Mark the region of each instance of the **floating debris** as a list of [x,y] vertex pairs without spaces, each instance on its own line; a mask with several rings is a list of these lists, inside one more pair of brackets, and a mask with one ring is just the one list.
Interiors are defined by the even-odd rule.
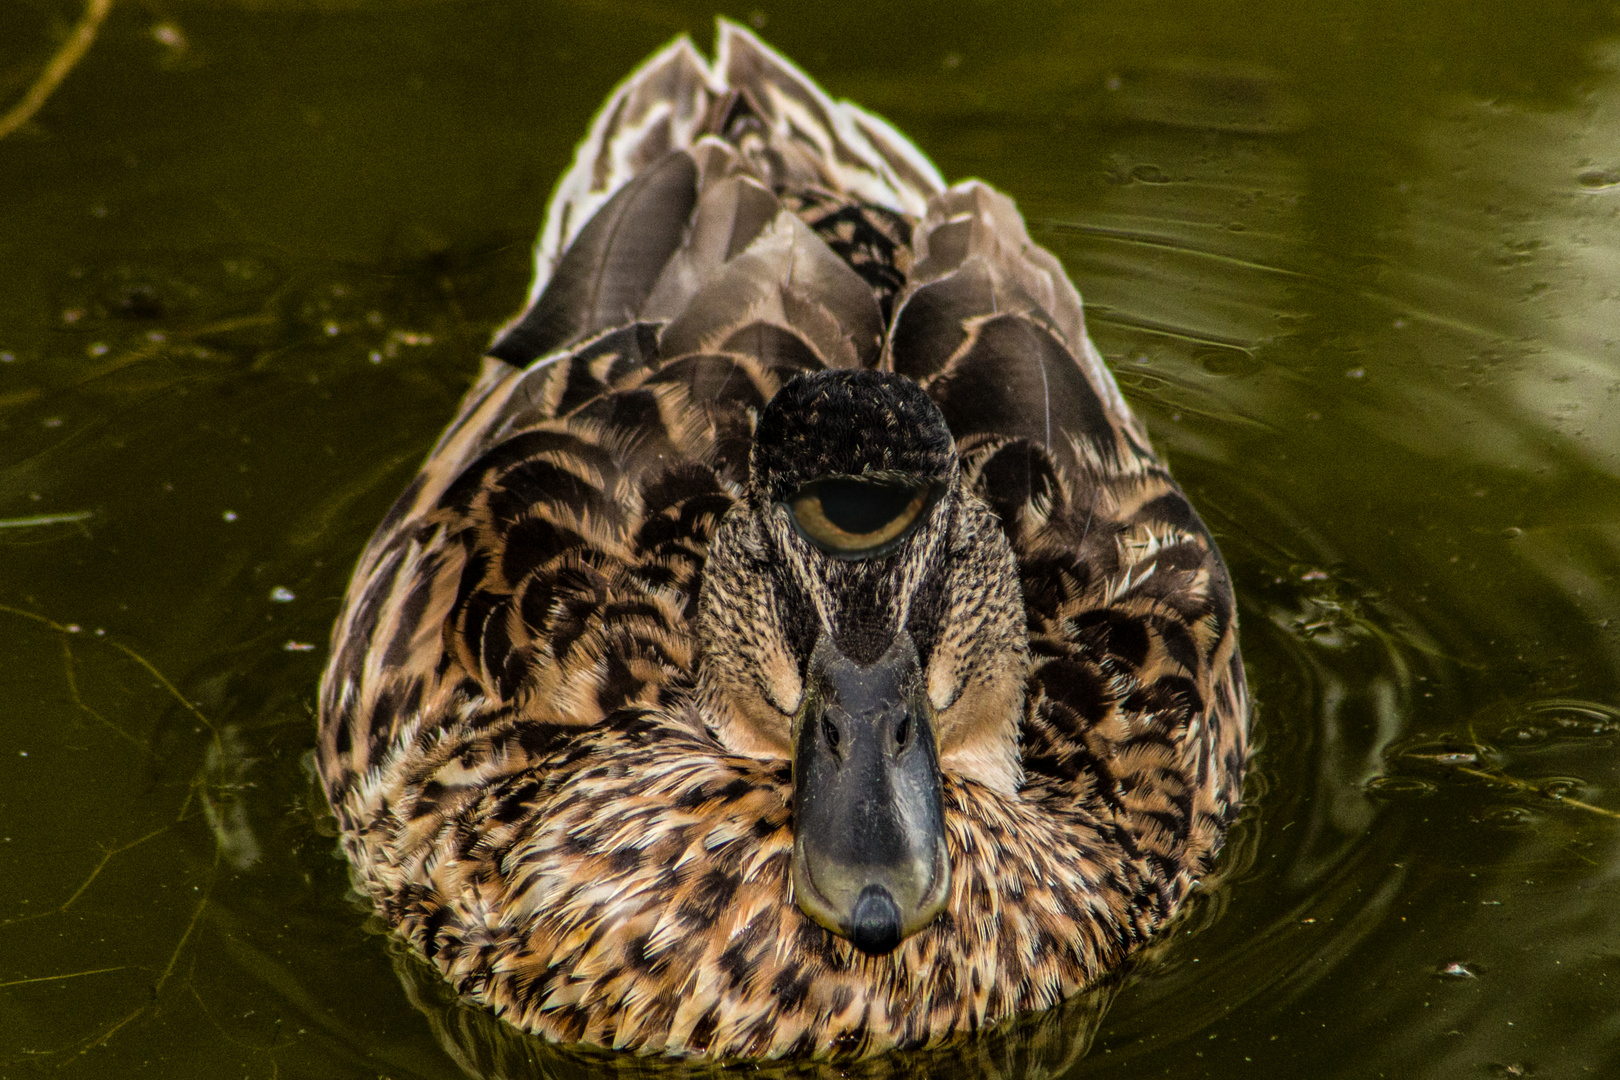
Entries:
[[283,586],[278,585],[271,590],[270,595],[270,599],[275,602],[284,603],[291,602],[296,599],[295,593]]
[[1456,961],[1443,964],[1435,970],[1434,977],[1450,980],[1463,981],[1477,979],[1480,974],[1480,969],[1475,965],[1469,963]]
[[165,21],[154,24],[150,31],[150,36],[155,42],[171,52],[176,54],[185,52],[189,47],[189,41],[180,27],[172,22]]
[[26,528],[78,523],[88,519],[93,515],[92,510],[66,513],[38,515],[14,518],[0,519],[0,529],[9,528]]

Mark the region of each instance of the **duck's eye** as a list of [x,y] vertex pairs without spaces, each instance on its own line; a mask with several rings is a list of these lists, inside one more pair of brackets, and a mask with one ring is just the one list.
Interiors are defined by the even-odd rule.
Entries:
[[867,558],[888,553],[908,534],[937,496],[936,486],[921,480],[874,480],[834,477],[810,482],[787,502],[799,533],[825,553],[842,558]]

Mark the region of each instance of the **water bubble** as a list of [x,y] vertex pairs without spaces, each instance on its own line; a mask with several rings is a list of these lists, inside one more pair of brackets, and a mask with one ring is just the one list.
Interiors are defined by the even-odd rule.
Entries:
[[1549,798],[1556,799],[1574,798],[1580,796],[1587,786],[1584,780],[1577,777],[1563,776],[1542,778],[1537,783],[1542,794]]
[[1518,745],[1533,745],[1545,741],[1549,733],[1542,727],[1527,724],[1503,730],[1499,739],[1503,742]]
[[1477,820],[1480,824],[1497,828],[1512,830],[1526,829],[1536,824],[1538,816],[1526,808],[1514,806],[1498,806],[1491,808],[1480,814]]
[[1553,738],[1584,738],[1610,736],[1620,733],[1620,711],[1601,704],[1573,699],[1548,699],[1527,704],[1524,709],[1535,717],[1533,725],[1547,730]]
[[283,586],[278,585],[271,590],[270,595],[270,599],[275,602],[286,603],[295,600],[295,594],[290,590]]
[[317,647],[313,644],[300,642],[293,640],[289,640],[283,644],[284,651],[293,652],[308,652],[312,651]]
[[180,27],[174,23],[165,21],[153,25],[150,32],[152,39],[156,42],[172,52],[177,53],[184,52],[189,46],[189,42]]
[[1433,783],[1419,778],[1387,775],[1380,775],[1369,780],[1365,786],[1367,794],[1383,798],[1403,798],[1428,796],[1438,792],[1438,787]]

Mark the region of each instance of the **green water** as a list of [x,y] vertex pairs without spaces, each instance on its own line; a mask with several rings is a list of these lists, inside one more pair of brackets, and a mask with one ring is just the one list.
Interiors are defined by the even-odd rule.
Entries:
[[[1229,849],[1227,881],[1121,989],[1082,1059],[1083,1008],[1008,1034],[970,1068],[1099,1078],[1620,1076],[1620,215],[1620,10],[1608,4],[1175,2],[761,5],[734,9],[829,87],[888,116],[954,177],[979,175],[1008,190],[1080,284],[1096,340],[1223,546],[1238,584],[1259,738],[1251,806]],[[305,766],[325,640],[351,561],[446,419],[492,329],[519,305],[542,203],[598,101],[639,58],[682,29],[709,45],[711,7],[672,3],[155,1],[115,7],[94,46],[28,128],[0,141],[0,910],[0,1076],[458,1077],[479,1019],[439,1003],[353,905]],[[0,110],[18,99],[81,11],[74,0],[0,0]]]

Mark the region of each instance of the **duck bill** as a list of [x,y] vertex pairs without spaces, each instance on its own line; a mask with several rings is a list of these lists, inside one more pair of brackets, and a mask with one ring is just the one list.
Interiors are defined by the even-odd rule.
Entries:
[[792,870],[796,902],[809,917],[871,955],[883,955],[932,921],[943,907],[950,883],[943,821],[942,786],[933,713],[927,701],[916,650],[908,634],[900,632],[884,655],[867,667],[845,658],[824,636],[811,657],[807,696],[794,725],[794,842]]

